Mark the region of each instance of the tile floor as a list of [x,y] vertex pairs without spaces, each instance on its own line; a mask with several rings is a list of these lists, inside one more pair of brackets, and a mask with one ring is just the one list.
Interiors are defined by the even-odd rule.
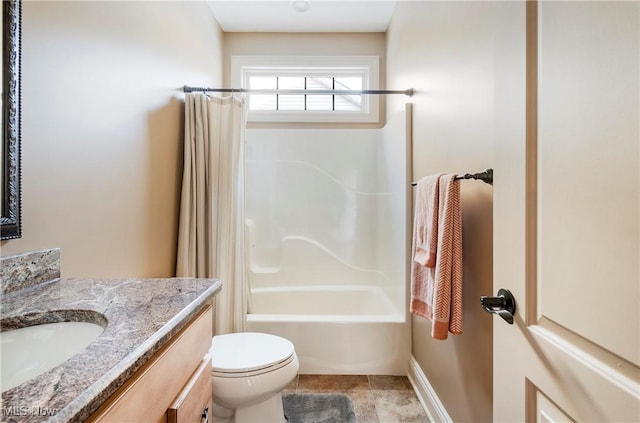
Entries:
[[427,423],[428,419],[407,377],[403,376],[328,375],[298,375],[286,389],[283,393],[340,393],[348,395],[353,400],[357,423]]

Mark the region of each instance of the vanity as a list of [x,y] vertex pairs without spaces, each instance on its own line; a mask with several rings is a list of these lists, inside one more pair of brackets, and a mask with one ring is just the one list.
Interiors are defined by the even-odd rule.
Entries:
[[[212,335],[212,301],[222,284],[216,279],[173,278],[159,279],[106,279],[60,278],[54,257],[50,266],[46,264],[47,259],[37,261],[46,265],[38,267],[31,258],[13,269],[3,260],[2,266],[3,290],[0,311],[2,331],[54,322],[86,322],[103,326],[103,332],[85,348],[62,363],[20,384],[2,392],[1,422],[121,422],[132,421],[157,422],[201,422],[211,408],[211,360],[208,354]],[[49,255],[50,251],[38,253]]]

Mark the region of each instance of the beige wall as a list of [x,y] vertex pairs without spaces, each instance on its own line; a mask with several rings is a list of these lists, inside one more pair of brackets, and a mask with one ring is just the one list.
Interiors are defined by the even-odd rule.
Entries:
[[[380,60],[380,89],[385,89],[385,33],[225,33],[224,42],[224,63],[225,86],[231,86],[230,65],[231,55],[261,55],[324,56],[378,56]],[[332,123],[328,124],[318,123],[293,124],[273,123],[250,123],[248,128],[291,127],[356,127],[371,128],[384,126],[385,106],[384,98],[380,98],[380,122],[376,123],[348,124]]]
[[[412,86],[417,91],[410,101],[414,103],[413,122],[413,179],[436,173],[462,173],[480,171],[493,166],[493,59],[492,4],[485,2],[426,2],[399,2],[387,34],[387,85],[395,87]],[[457,422],[492,421],[492,317],[479,308],[479,295],[492,295],[492,187],[479,181],[463,181],[461,190],[463,215],[464,271],[464,332],[443,342],[431,339],[429,322],[419,317],[412,317],[412,353],[453,420]],[[394,97],[387,100],[388,116],[392,116],[405,100]]]
[[[262,34],[230,33],[223,36],[203,2],[23,2],[23,239],[1,242],[3,256],[44,248],[62,247],[63,276],[130,277],[171,276],[174,270],[182,135],[182,97],[178,89],[184,84],[214,86],[228,84],[229,56],[237,54],[380,55],[381,87],[393,89],[415,88],[413,130],[413,178],[438,172],[461,172],[481,170],[492,165],[492,41],[490,3],[399,2],[385,41],[385,34]],[[463,201],[465,272],[465,333],[443,342],[430,339],[427,321],[413,318],[413,353],[454,421],[491,421],[492,339],[491,318],[478,307],[478,296],[492,292],[492,190],[481,182],[465,181],[462,188]],[[389,96],[387,117],[395,114],[406,100],[402,96]]]
[[218,85],[222,83],[222,33],[205,4],[200,2],[28,2],[23,3],[23,239],[2,241],[2,256],[38,249],[57,247],[62,248],[62,271],[64,276],[123,277],[147,277],[170,276],[174,274],[183,123],[181,85]]

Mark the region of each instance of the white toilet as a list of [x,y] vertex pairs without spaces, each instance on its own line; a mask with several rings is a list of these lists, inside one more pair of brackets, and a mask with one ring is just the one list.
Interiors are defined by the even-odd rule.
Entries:
[[299,368],[299,363],[293,344],[284,338],[269,334],[248,332],[219,335],[213,337],[210,353],[212,360],[213,398],[213,423],[285,423],[281,392],[296,376]]

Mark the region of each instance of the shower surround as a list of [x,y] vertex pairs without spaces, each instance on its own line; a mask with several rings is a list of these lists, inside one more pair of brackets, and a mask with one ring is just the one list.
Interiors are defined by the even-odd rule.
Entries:
[[406,304],[407,299],[408,215],[410,197],[408,159],[410,109],[407,105],[408,111],[397,114],[383,129],[247,129],[246,164],[246,215],[248,271],[250,290],[248,329],[283,336],[294,342],[300,361],[300,373],[331,374],[406,374],[410,343]]

